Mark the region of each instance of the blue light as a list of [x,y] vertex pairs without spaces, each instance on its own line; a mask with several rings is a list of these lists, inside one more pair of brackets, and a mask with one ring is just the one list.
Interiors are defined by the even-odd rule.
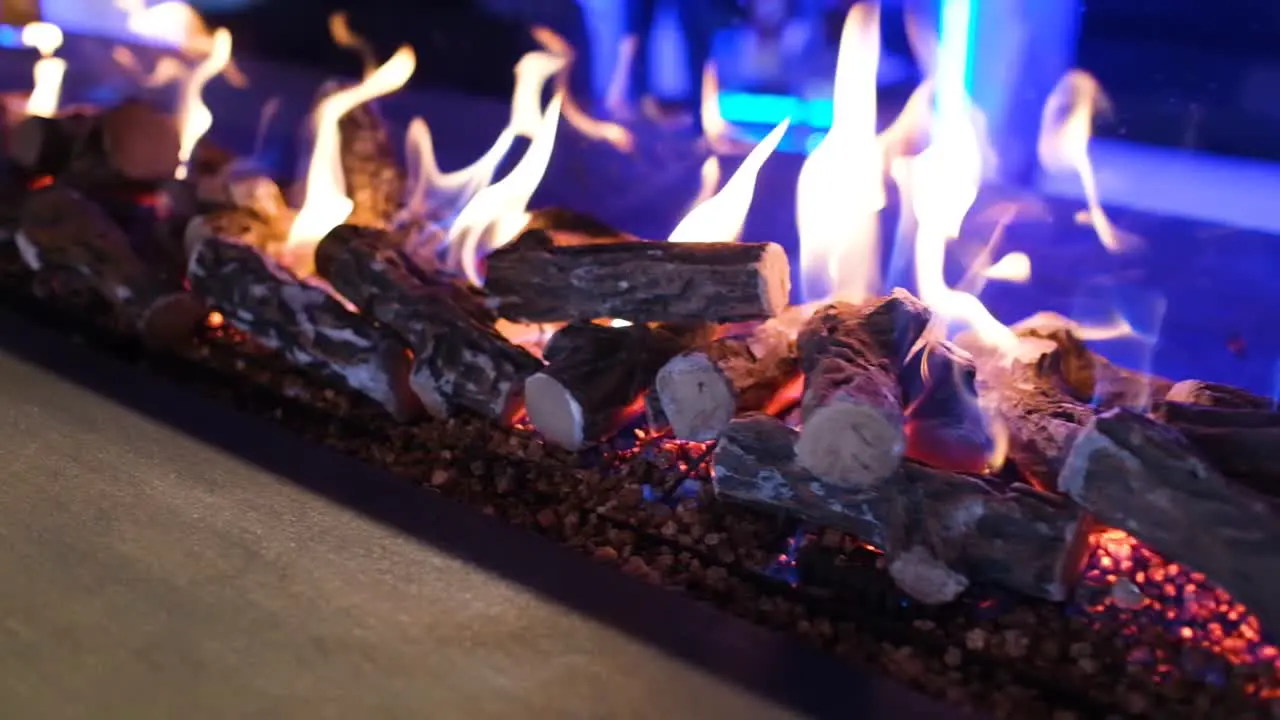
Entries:
[[23,47],[21,40],[21,32],[19,28],[11,25],[0,25],[0,47],[11,48],[19,48]]
[[725,91],[719,95],[721,115],[731,124],[775,126],[788,118],[792,119],[793,125],[825,130],[831,127],[832,101],[828,99],[805,100],[794,96],[772,94]]

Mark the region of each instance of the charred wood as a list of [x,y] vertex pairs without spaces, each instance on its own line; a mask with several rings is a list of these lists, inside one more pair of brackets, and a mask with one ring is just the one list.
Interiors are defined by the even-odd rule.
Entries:
[[576,450],[615,432],[626,418],[627,411],[651,385],[658,370],[675,355],[697,343],[702,330],[683,327],[651,327],[644,325],[612,327],[582,322],[567,325],[552,336],[542,355],[548,366],[529,378],[525,385],[525,398],[529,419],[548,441],[570,450]]
[[925,589],[964,587],[954,576],[940,571],[938,564],[970,581],[998,585],[1029,595],[1059,601],[1067,598],[1077,578],[1087,546],[1086,522],[1079,509],[1059,498],[1018,485],[1007,486],[995,480],[928,468],[909,461],[889,480],[873,488],[851,489],[824,482],[803,467],[794,451],[798,433],[774,417],[756,414],[734,420],[721,438],[714,453],[714,475],[717,494],[724,499],[795,516],[849,533],[884,551],[892,564],[901,562],[895,580],[910,574],[941,581],[914,585],[904,580],[902,589],[927,602],[941,599]]
[[20,229],[15,238],[24,263],[38,273],[53,273],[68,281],[87,287],[114,307],[118,318],[150,343],[173,344],[187,339],[205,315],[202,304],[183,289],[179,278],[165,276],[148,266],[135,251],[125,233],[97,204],[70,188],[56,184],[27,195],[22,207]]
[[903,392],[897,379],[909,354],[931,322],[930,310],[904,290],[896,290],[890,295],[862,306],[837,301],[821,308],[808,320],[799,335],[798,348],[806,383],[800,412],[804,423],[796,450],[801,463],[824,481],[846,487],[870,487],[887,479],[896,471],[905,451]]
[[759,325],[748,333],[717,338],[701,348],[677,355],[658,371],[653,390],[660,408],[651,412],[651,424],[668,423],[678,439],[697,441],[714,441],[736,415],[765,408],[771,400],[799,371],[795,343],[792,335],[771,320]]
[[996,444],[978,401],[976,383],[976,365],[971,355],[951,342],[931,339],[920,345],[911,355],[899,376],[905,409],[906,457],[931,466],[962,472],[981,473],[987,468]]
[[1185,563],[1220,585],[1257,615],[1265,628],[1280,627],[1280,558],[1275,549],[1280,543],[1280,512],[1274,500],[1225,478],[1175,430],[1137,413],[1116,409],[1099,415],[1078,439],[1061,476],[1059,488],[1105,524],[1125,531],[1171,560]]
[[351,312],[323,289],[303,282],[252,247],[211,236],[195,247],[187,270],[192,288],[210,305],[221,310],[227,322],[265,346],[280,353],[292,364],[340,387],[353,390],[371,398],[398,420],[409,420],[421,413],[422,405],[409,386],[411,354],[394,332],[377,326],[370,319]]
[[530,323],[617,318],[638,322],[727,322],[770,318],[785,306],[789,292],[789,264],[782,248],[772,243],[671,243],[634,240],[616,241],[588,241],[569,245],[537,230],[526,232],[514,242],[491,253],[487,259],[486,285],[501,317]]
[[453,278],[422,269],[400,252],[392,236],[383,231],[343,224],[329,233],[316,248],[316,263],[319,274],[364,313],[400,333],[416,354],[410,383],[431,415],[450,418],[462,408],[501,422],[510,420],[520,407],[525,379],[542,367],[541,361],[507,340],[494,328],[494,316],[484,307],[482,294]]
[[77,109],[56,118],[27,117],[13,128],[9,150],[10,156],[19,167],[33,175],[52,175],[81,189],[95,190],[133,183],[156,184],[173,177],[178,163],[179,138],[177,126],[172,118],[147,103],[136,100],[127,100],[100,114]]

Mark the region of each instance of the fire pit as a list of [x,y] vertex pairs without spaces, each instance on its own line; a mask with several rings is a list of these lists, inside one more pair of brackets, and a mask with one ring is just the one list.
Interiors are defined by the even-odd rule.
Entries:
[[[791,305],[791,260],[780,245],[739,240],[759,170],[786,134],[785,122],[755,147],[718,192],[718,157],[707,159],[703,197],[663,243],[641,239],[576,211],[527,208],[552,156],[557,133],[581,133],[627,152],[636,140],[623,128],[590,118],[564,91],[571,51],[553,36],[519,63],[509,122],[490,152],[464,170],[440,172],[425,122],[410,124],[404,163],[373,100],[400,89],[415,68],[409,47],[382,62],[367,55],[363,81],[322,87],[304,132],[307,162],[298,193],[283,192],[270,174],[199,141],[211,123],[202,86],[229,65],[231,36],[216,31],[183,75],[177,119],[138,99],[103,108],[10,108],[0,279],[6,302],[299,432],[576,549],[648,582],[686,592],[769,626],[795,632],[855,662],[871,664],[932,694],[1009,717],[1255,717],[1268,713],[1280,654],[1263,633],[1280,622],[1273,539],[1280,529],[1271,481],[1280,473],[1280,417],[1270,399],[1225,384],[1162,378],[1096,354],[1085,341],[1102,336],[1146,337],[1128,318],[1106,325],[1045,313],[1005,326],[977,298],[985,283],[1023,278],[1028,258],[988,242],[956,285],[946,279],[947,250],[979,193],[983,156],[971,108],[940,73],[878,137],[864,73],[873,78],[878,15],[862,3],[848,15],[843,51],[871,61],[840,68],[835,124],[798,176],[799,280],[808,303]],[[1072,72],[1049,99],[1041,148],[1045,165],[1077,173],[1091,187],[1086,145],[1096,85]],[[912,266],[914,293],[887,287],[878,254],[886,175],[902,197],[899,233],[887,280]],[[1114,226],[1091,194],[1088,219],[1108,253],[1134,252],[1133,238]],[[503,156],[519,137],[530,143],[510,172],[495,182]],[[712,149],[724,141],[711,113]]]

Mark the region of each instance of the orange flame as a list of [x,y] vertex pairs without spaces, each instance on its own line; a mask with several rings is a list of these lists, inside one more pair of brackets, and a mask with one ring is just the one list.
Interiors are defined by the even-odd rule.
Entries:
[[690,211],[671,233],[667,239],[671,242],[732,242],[737,240],[743,228],[753,197],[759,173],[768,157],[774,152],[790,125],[790,120],[786,119],[778,125],[747,155],[742,164],[719,192]]
[[880,43],[880,10],[877,2],[855,4],[847,15],[842,34],[833,91],[832,128],[805,161],[798,178],[796,219],[800,242],[800,263],[806,300],[823,300],[834,294],[857,302],[879,291],[879,212],[885,205],[883,156],[876,135],[876,81]]
[[1095,77],[1081,70],[1071,70],[1065,74],[1050,94],[1043,108],[1037,151],[1041,165],[1048,172],[1075,172],[1080,178],[1086,201],[1088,218],[1105,248],[1112,253],[1133,249],[1137,243],[1135,236],[1121,234],[1115,228],[1101,206],[1094,169],[1088,151],[1095,114],[1109,111],[1109,102]]
[[202,98],[203,89],[212,78],[222,73],[231,60],[232,34],[225,28],[218,28],[213,35],[213,42],[210,53],[192,70],[183,88],[178,114],[180,133],[179,164],[174,175],[179,179],[184,179],[188,171],[188,163],[197,142],[213,126],[213,113]]
[[362,61],[364,77],[375,71],[378,65],[376,54],[369,42],[363,37],[352,30],[349,24],[348,16],[345,11],[336,11],[329,16],[329,30],[331,38],[335,44],[342,48],[356,53]]
[[33,22],[24,26],[21,33],[21,41],[24,46],[36,48],[42,57],[36,61],[33,70],[33,89],[27,101],[26,109],[27,115],[43,117],[53,117],[58,110],[62,83],[68,63],[62,58],[53,57],[53,53],[63,44],[63,33],[57,25],[45,22]]
[[634,138],[631,132],[619,124],[600,120],[589,115],[574,99],[569,91],[569,74],[575,58],[575,49],[563,37],[546,27],[536,26],[530,31],[536,41],[548,52],[561,59],[564,64],[555,76],[555,89],[563,96],[562,111],[564,119],[570,126],[589,139],[607,142],[621,152],[630,152],[634,147]]
[[334,92],[319,103],[314,112],[315,141],[307,172],[304,200],[290,229],[284,251],[286,263],[301,274],[308,274],[312,268],[314,247],[331,229],[345,221],[353,209],[353,201],[346,195],[345,182],[341,167],[339,121],[347,112],[360,105],[399,89],[406,83],[416,67],[416,54],[408,45],[401,47],[392,57],[356,85]]

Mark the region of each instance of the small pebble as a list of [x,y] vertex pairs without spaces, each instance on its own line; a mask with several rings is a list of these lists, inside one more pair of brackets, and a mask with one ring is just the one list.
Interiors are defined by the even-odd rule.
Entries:
[[1110,595],[1113,601],[1119,608],[1130,610],[1140,609],[1145,603],[1145,597],[1140,589],[1133,581],[1126,577],[1120,577],[1112,586]]

